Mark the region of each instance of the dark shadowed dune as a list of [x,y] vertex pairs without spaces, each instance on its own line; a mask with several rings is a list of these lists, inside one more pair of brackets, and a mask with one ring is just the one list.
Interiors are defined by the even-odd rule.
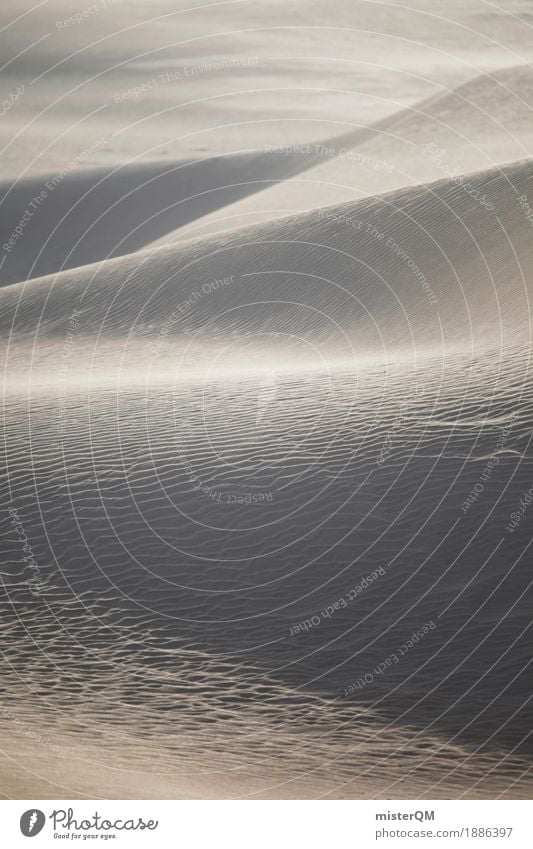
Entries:
[[[350,130],[321,144],[310,145],[317,159],[310,168],[251,196],[227,204],[223,210],[217,209],[161,239],[160,243],[213,234],[250,223],[274,219],[282,215],[360,199],[404,187],[432,182],[443,177],[477,171],[530,157],[533,153],[533,74],[530,66],[518,66],[479,75],[456,89],[441,92],[366,127]],[[303,156],[289,149],[285,155],[290,159]]]
[[[261,152],[244,152],[236,155],[172,163],[134,164],[108,169],[94,169],[77,173],[74,168],[39,177],[33,177],[0,185],[0,231],[2,243],[8,245],[0,271],[0,281],[4,284],[44,275],[133,252],[174,229],[278,180],[283,179],[311,165],[302,158],[275,157]],[[18,236],[10,247],[9,241],[15,228],[23,220],[23,250],[15,250]]]

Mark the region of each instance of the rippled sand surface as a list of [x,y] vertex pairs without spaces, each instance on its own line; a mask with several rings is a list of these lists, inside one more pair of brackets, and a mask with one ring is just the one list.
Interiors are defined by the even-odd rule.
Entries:
[[[406,45],[390,47],[405,28],[398,3],[391,28],[365,3],[367,24],[402,80],[395,103],[382,103],[391,79],[365,56],[358,92],[340,92],[338,77],[325,75],[331,98],[282,94],[294,78],[314,91],[316,43],[347,64],[353,51],[354,10],[336,0],[340,23],[335,35],[316,3],[304,8],[325,39],[319,43],[293,19],[303,4],[262,3],[228,11],[235,32],[228,42],[221,10],[179,10],[184,64],[242,53],[242,28],[257,23],[253,48],[263,57],[208,81],[209,70],[182,86],[182,140],[151,148],[161,117],[154,115],[135,138],[110,126],[123,116],[124,97],[95,129],[117,134],[59,181],[0,264],[0,315],[5,373],[1,545],[2,676],[0,790],[6,798],[525,798],[531,797],[531,518],[533,514],[531,339],[533,167],[531,161],[533,88],[520,3],[510,3],[499,49],[486,47],[484,69],[463,68],[460,4],[431,31],[418,12],[413,72],[404,68]],[[87,75],[96,62],[129,57],[133,67],[109,68],[90,91],[110,101],[181,54],[175,45],[157,62],[121,34],[111,48],[67,59],[56,36],[30,52],[35,85],[66,92],[68,70]],[[24,99],[1,131],[22,137],[1,189],[0,224],[4,244],[32,199],[66,156],[62,141],[30,166],[31,154],[65,118],[57,109],[31,133],[17,126],[32,102]],[[13,47],[38,36],[48,19],[36,12],[14,31]],[[307,55],[303,70],[267,52],[280,49],[280,20],[289,46]],[[482,43],[496,24],[481,3],[473,30]],[[213,41],[195,58],[187,39],[205,31],[208,19]],[[162,29],[140,3],[142,29],[149,43]],[[104,24],[95,17],[73,39],[95,38]],[[169,108],[170,89],[152,86],[153,104]],[[129,96],[134,126],[146,102]],[[118,8],[105,13],[118,28],[125,13]],[[449,55],[435,70],[425,53]],[[81,117],[84,108],[70,100],[69,114]],[[58,20],[69,14],[66,4],[56,2]],[[216,98],[226,101],[227,127]]]

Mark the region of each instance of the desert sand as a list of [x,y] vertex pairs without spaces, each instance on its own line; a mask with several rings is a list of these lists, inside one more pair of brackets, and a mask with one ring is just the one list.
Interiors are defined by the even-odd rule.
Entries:
[[533,293],[533,90],[531,14],[523,1],[458,3],[303,2],[133,3],[102,1],[83,7],[56,0],[38,6],[6,0],[1,15],[4,86],[0,220],[0,324],[3,342],[2,673],[0,791],[4,798],[331,798],[529,798],[531,794],[531,520],[533,509],[530,299]]

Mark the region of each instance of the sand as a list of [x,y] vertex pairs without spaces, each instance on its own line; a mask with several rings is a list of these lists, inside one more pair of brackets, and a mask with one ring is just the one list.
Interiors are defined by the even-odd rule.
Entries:
[[0,189],[0,326],[3,338],[5,463],[2,475],[2,674],[0,790],[5,798],[530,798],[530,514],[533,497],[530,300],[533,245],[533,82],[527,6],[510,0],[496,11],[484,3],[416,4],[347,3],[281,2],[198,4],[98,4],[78,21],[67,0],[33,8],[8,0],[2,11],[7,92],[23,87],[0,121],[3,167]]

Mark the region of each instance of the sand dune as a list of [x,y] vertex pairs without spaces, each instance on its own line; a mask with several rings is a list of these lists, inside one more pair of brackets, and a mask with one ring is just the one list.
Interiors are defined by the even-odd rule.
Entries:
[[129,367],[166,366],[169,355],[174,376],[199,369],[210,370],[255,363],[277,365],[290,348],[299,365],[327,367],[332,361],[356,364],[367,356],[384,362],[401,354],[417,360],[457,352],[479,352],[479,346],[497,348],[528,343],[531,229],[522,198],[532,195],[533,170],[530,161],[467,176],[463,182],[447,180],[261,224],[216,237],[131,255],[4,288],[1,320],[4,332],[13,334],[10,357],[32,351],[32,373],[38,377],[40,364],[45,364],[49,380],[54,377],[48,361],[35,358],[35,350],[56,354],[57,339],[67,332],[69,317],[75,313],[80,335],[89,342],[72,348],[68,358],[81,357],[81,366],[90,350],[92,377],[96,376],[100,356],[105,371],[114,368],[107,356],[108,345],[117,352],[116,368],[127,378]]
[[[377,123],[373,128],[355,127],[333,137],[287,145],[266,145],[266,149],[180,162],[141,163],[78,172],[74,167],[43,175],[0,184],[0,240],[8,246],[0,271],[0,283],[11,283],[134,252],[150,243],[164,244],[279,217],[284,214],[353,200],[421,182],[430,182],[448,174],[463,173],[529,156],[533,147],[530,113],[533,105],[533,75],[529,68],[519,67],[476,78],[452,92],[436,95]],[[14,250],[19,235],[11,246],[14,226],[22,224],[25,250]]]
[[[287,145],[257,145],[259,119],[267,115],[248,92],[250,111],[221,144],[192,157],[186,143],[170,161],[128,161],[7,180],[0,187],[1,268],[0,323],[3,345],[5,465],[0,480],[6,509],[2,518],[3,761],[0,766],[5,795],[20,798],[359,798],[528,798],[531,794],[530,643],[532,600],[529,561],[533,418],[531,376],[533,75],[526,64],[500,69],[473,62],[471,80],[454,89],[443,83],[436,93],[375,121],[343,113],[306,136],[314,111],[287,135]],[[160,57],[147,54],[119,74],[159,70]],[[191,87],[185,95],[217,115],[217,96],[203,100]],[[350,52],[353,43],[327,30],[322,38]],[[250,37],[269,46],[270,33],[254,30]],[[313,52],[321,43],[311,30],[306,36]]]
[[[244,152],[237,155],[180,162],[128,165],[111,169],[71,170],[0,185],[0,230],[2,243],[7,245],[0,271],[0,282],[5,284],[39,276],[133,252],[159,237],[247,194],[259,191],[264,185],[291,176],[309,165],[300,157],[275,157],[259,152]],[[24,251],[15,251],[16,243],[23,235]],[[14,223],[22,229],[13,235]]]
[[[311,169],[253,196],[229,204],[222,214],[216,210],[162,240],[185,238],[189,235],[203,235],[253,222],[276,218],[281,214],[305,210],[349,201],[419,183],[428,183],[449,175],[459,175],[530,157],[533,151],[533,133],[531,119],[533,104],[533,73],[530,67],[519,66],[476,77],[455,90],[439,93],[394,114],[365,129],[351,130],[324,143],[315,141],[308,146],[318,159]],[[299,155],[288,151],[287,157]]]

